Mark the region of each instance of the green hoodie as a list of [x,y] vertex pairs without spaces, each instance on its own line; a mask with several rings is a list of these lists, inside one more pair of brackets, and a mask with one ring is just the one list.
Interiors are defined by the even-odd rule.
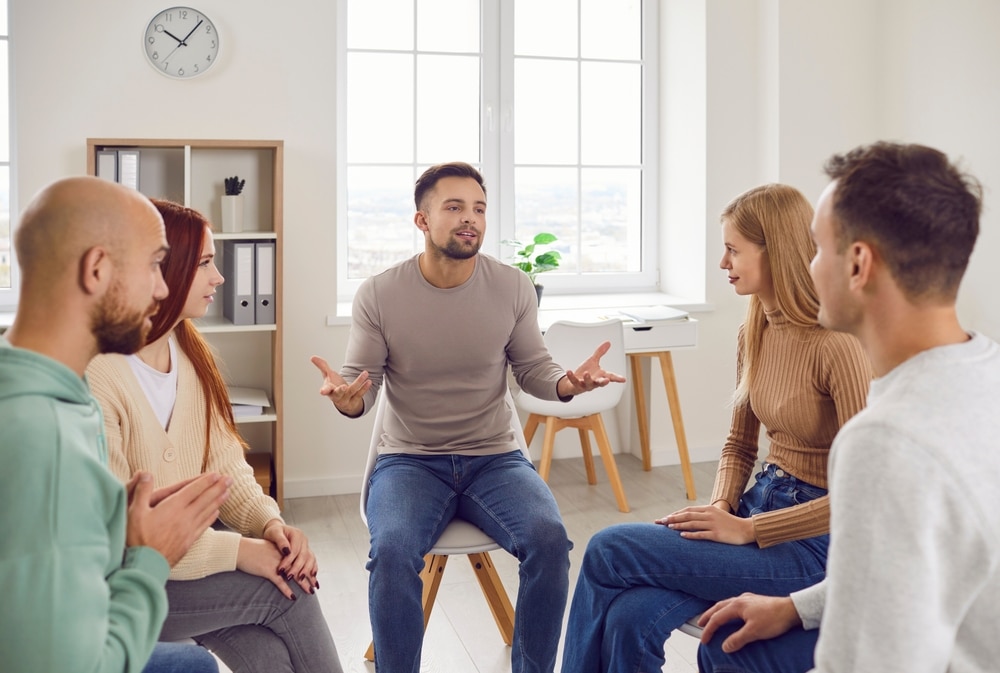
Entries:
[[6,672],[140,672],[151,654],[168,608],[164,586],[170,569],[163,556],[149,547],[125,548],[127,500],[123,486],[106,467],[107,455],[101,411],[83,379],[61,363],[34,352],[14,347],[0,336],[0,588],[0,667]]

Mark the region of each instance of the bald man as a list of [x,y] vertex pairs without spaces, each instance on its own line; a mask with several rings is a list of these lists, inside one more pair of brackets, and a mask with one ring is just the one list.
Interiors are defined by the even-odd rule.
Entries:
[[4,671],[142,671],[153,650],[168,608],[164,586],[171,566],[180,559],[200,533],[214,521],[228,492],[227,481],[214,474],[154,492],[150,475],[138,473],[125,488],[106,468],[106,451],[100,407],[91,396],[83,375],[90,358],[101,352],[131,353],[143,345],[159,301],[168,295],[159,267],[168,249],[162,219],[147,197],[112,182],[83,177],[60,180],[40,191],[24,211],[14,238],[23,281],[15,322],[0,340],[0,553],[0,645]]

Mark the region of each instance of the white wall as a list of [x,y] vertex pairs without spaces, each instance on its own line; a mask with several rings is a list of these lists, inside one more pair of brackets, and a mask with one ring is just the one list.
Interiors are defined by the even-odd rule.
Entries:
[[[179,83],[157,74],[145,63],[139,41],[149,19],[164,6],[162,2],[106,0],[10,0],[13,41],[18,199],[22,207],[39,188],[57,177],[84,172],[86,137],[276,138],[285,140],[285,471],[287,496],[358,491],[371,420],[343,420],[316,392],[320,381],[307,358],[319,353],[338,364],[346,347],[347,327],[325,327],[325,315],[335,313],[335,239],[330,198],[335,177],[335,100],[332,79],[334,3],[329,0],[299,0],[293,13],[268,0],[200,0],[196,5],[214,19],[223,40],[220,60],[205,77]],[[705,90],[692,104],[705,109],[701,160],[690,165],[701,174],[702,190],[685,209],[684,231],[704,231],[705,298],[715,311],[701,315],[700,348],[674,354],[689,444],[696,460],[716,457],[728,428],[727,399],[733,383],[735,334],[746,303],[733,295],[717,265],[721,247],[717,215],[734,195],[760,182],[778,180],[795,184],[814,201],[824,183],[820,168],[828,154],[880,137],[926,142],[963,157],[988,188],[1000,185],[1000,138],[993,127],[1000,116],[1000,95],[995,86],[1000,50],[993,33],[1000,20],[1000,4],[990,0],[664,0],[666,17],[676,13],[703,26]],[[989,259],[1000,253],[993,191],[988,191],[983,234],[961,299],[966,324],[1000,337],[1000,314],[990,300]],[[654,455],[659,463],[676,461],[667,413],[653,413]],[[651,381],[653,408],[666,409],[658,374]],[[695,3],[696,10],[679,10],[677,3]]]

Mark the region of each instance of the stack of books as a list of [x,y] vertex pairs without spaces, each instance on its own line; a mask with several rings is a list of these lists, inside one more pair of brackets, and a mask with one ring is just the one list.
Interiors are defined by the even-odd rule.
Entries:
[[622,309],[618,312],[627,319],[626,322],[649,323],[683,321],[688,319],[688,312],[683,310],[667,306],[659,305],[661,306],[631,307]]
[[265,391],[260,389],[235,386],[230,386],[228,389],[233,411],[235,417],[258,416],[264,413],[264,410],[270,407],[270,402]]

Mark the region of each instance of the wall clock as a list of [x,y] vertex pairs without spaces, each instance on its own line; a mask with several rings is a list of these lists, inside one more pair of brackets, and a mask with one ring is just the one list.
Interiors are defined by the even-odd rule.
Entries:
[[178,6],[165,9],[153,17],[146,28],[143,40],[145,54],[149,64],[162,74],[173,78],[188,79],[202,74],[211,68],[216,61],[219,49],[219,38],[215,27],[211,20],[200,11],[189,7]]

